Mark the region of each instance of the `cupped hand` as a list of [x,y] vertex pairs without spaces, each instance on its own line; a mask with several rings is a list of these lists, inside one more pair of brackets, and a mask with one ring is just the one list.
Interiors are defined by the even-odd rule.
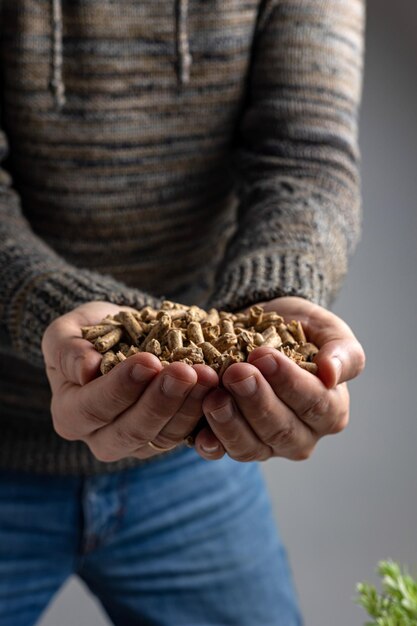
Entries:
[[166,450],[180,444],[195,426],[203,414],[202,405],[203,399],[210,390],[218,386],[218,376],[209,366],[200,364],[191,366],[180,362],[172,363],[164,367],[156,356],[149,353],[139,353],[130,357],[113,368],[108,374],[101,376],[99,370],[101,356],[90,343],[81,337],[81,327],[96,324],[107,315],[113,315],[122,309],[130,309],[101,301],[84,304],[53,321],[45,331],[42,342],[46,371],[52,392],[51,411],[54,428],[59,435],[68,440],[80,440],[85,442],[98,460],[109,462],[119,460],[125,457],[149,458],[161,453],[148,446],[149,441]]
[[347,425],[349,418],[349,395],[346,383],[360,374],[365,364],[365,355],[362,347],[347,324],[336,315],[317,305],[299,297],[284,297],[261,303],[266,311],[274,311],[283,316],[286,322],[296,319],[301,321],[308,339],[320,348],[314,360],[318,367],[318,376],[314,375],[302,369],[282,353],[273,348],[259,347],[251,352],[246,363],[237,363],[230,366],[223,375],[220,387],[208,393],[203,402],[203,410],[210,427],[204,429],[197,435],[195,446],[200,455],[208,460],[220,458],[226,453],[235,460],[244,461],[265,460],[271,457],[284,457],[294,460],[302,460],[309,457],[321,437],[341,432]]

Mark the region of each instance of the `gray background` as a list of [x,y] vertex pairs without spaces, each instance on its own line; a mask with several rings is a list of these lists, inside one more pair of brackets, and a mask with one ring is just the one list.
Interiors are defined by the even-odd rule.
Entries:
[[[368,0],[367,60],[361,130],[363,165],[364,226],[362,241],[352,262],[350,272],[334,310],[349,323],[367,351],[367,366],[362,376],[351,384],[351,423],[342,434],[322,440],[312,458],[308,462],[297,463],[276,459],[264,465],[280,528],[289,551],[293,570],[307,626],[363,626],[365,613],[352,602],[356,582],[365,579],[376,580],[373,571],[379,559],[391,556],[417,570],[417,465],[416,461],[417,423],[415,408],[417,381],[417,333],[415,327],[417,304],[416,272],[417,266],[417,169],[417,44],[414,32],[417,21],[417,4],[411,0]],[[108,623],[95,600],[72,578],[56,597],[41,621],[41,626],[103,626]]]

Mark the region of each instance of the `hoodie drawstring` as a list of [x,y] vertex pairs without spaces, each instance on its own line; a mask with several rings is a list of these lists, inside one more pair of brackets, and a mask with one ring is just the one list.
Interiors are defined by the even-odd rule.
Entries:
[[[63,76],[63,21],[62,0],[52,0],[51,24],[52,36],[52,77],[50,83],[50,88],[54,99],[55,105],[59,110],[66,103],[65,91],[65,86]],[[189,51],[188,22],[188,14],[189,0],[176,0],[176,50],[178,65],[178,80],[181,85],[188,83],[190,79],[190,69],[192,62],[192,57]]]
[[188,6],[189,0],[177,0],[177,15],[176,36],[178,67],[178,77],[181,85],[189,82],[190,78],[190,69],[192,62],[192,57],[189,51],[188,26]]
[[65,87],[63,79],[63,29],[62,6],[61,0],[52,0],[52,77],[50,82],[50,86],[54,99],[56,107],[59,109],[65,104]]

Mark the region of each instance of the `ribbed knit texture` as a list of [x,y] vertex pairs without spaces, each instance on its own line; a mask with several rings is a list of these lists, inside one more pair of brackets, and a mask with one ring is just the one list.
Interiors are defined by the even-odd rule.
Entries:
[[97,462],[83,443],[64,441],[53,432],[49,411],[50,391],[43,369],[41,338],[50,321],[82,303],[97,299],[130,306],[159,305],[164,298],[232,311],[286,294],[297,295],[330,307],[346,273],[348,260],[358,241],[361,221],[357,134],[362,78],[364,14],[363,0],[171,0],[69,1],[63,0],[0,0],[1,126],[0,149],[0,323],[0,466],[39,472],[85,474],[110,471],[138,463],[134,458],[112,464]]

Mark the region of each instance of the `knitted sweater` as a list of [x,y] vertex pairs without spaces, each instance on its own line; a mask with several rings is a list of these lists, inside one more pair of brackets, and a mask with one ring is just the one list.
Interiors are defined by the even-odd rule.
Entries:
[[340,287],[360,232],[361,216],[357,127],[362,80],[364,13],[362,0],[9,0],[0,0],[0,78],[1,82],[0,185],[0,467],[58,474],[89,474],[112,471],[140,463],[132,458],[108,464],[97,461],[83,442],[68,442],[54,433],[50,413],[50,390],[44,370],[41,340],[48,323],[82,303],[99,300],[137,307],[160,304],[163,298],[231,311],[284,295],[297,295],[329,307]]

